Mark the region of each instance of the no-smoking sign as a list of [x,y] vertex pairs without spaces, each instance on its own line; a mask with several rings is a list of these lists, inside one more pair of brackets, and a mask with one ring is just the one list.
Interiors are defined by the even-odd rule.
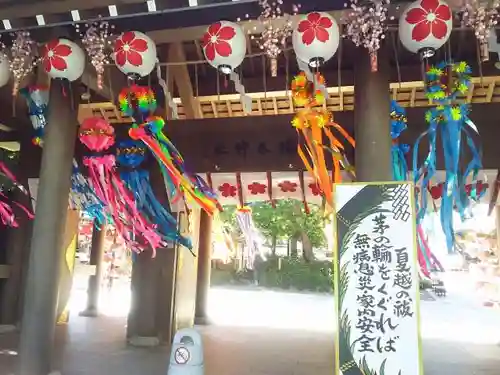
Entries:
[[178,348],[177,348],[174,354],[174,358],[176,363],[179,364],[186,364],[190,359],[190,353],[188,349],[184,347],[180,347]]

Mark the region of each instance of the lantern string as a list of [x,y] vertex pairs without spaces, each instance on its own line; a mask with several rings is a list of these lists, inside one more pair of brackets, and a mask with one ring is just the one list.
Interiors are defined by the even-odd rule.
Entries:
[[290,68],[289,65],[290,63],[288,51],[284,52],[286,66],[285,69],[285,77],[286,81],[285,85],[286,89],[286,95],[288,98],[289,92],[289,81],[290,83],[289,77],[290,71],[289,73]]
[[267,86],[266,67],[266,61],[265,56],[262,56],[262,67],[263,81],[264,97],[265,109],[267,113]]
[[339,94],[340,102],[341,106],[343,104],[343,100],[342,83],[341,75],[342,49],[342,39],[339,39],[339,44],[337,58],[338,59],[337,66],[338,94]]
[[396,66],[399,88],[401,88],[402,81],[401,74],[400,63],[399,65],[398,47],[396,42],[395,35],[394,33],[390,33],[391,35],[392,46],[393,48]]
[[483,72],[482,68],[481,59],[480,45],[478,40],[476,38],[476,54],[478,66],[478,69],[480,77],[480,83],[481,87],[484,87],[483,76]]

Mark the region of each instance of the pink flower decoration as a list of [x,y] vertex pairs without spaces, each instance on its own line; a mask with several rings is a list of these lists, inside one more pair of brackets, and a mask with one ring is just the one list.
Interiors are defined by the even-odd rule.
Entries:
[[306,45],[310,45],[316,39],[323,43],[329,40],[329,34],[328,30],[333,24],[331,20],[327,17],[323,16],[317,12],[312,13],[308,14],[306,19],[300,22],[298,26],[298,32],[303,33],[302,38],[302,42]]
[[416,25],[413,29],[412,34],[412,39],[418,42],[426,39],[431,33],[435,38],[440,39],[445,38],[447,31],[447,26],[445,22],[451,19],[451,11],[448,5],[440,5],[438,0],[422,0],[420,4],[421,7],[414,8],[409,11],[406,16],[406,20],[409,24]]
[[203,47],[205,50],[206,58],[212,62],[215,58],[217,54],[223,57],[228,57],[232,54],[232,50],[231,46],[228,42],[236,36],[236,32],[233,27],[227,26],[222,27],[221,22],[217,22],[209,26],[208,31],[204,34],[203,41]]
[[138,66],[142,65],[143,61],[141,54],[142,53],[148,50],[148,46],[147,41],[143,39],[137,38],[133,31],[129,31],[124,33],[120,38],[116,40],[115,44],[114,51],[116,55],[116,62],[119,66],[123,66],[127,62],[134,66]]
[[47,73],[53,68],[59,71],[63,71],[67,69],[67,64],[64,58],[68,56],[73,52],[70,46],[63,44],[57,39],[51,41],[44,45],[42,52],[42,57],[44,69]]
[[220,185],[218,189],[221,193],[223,197],[235,197],[236,195],[236,187],[228,183],[222,183],[224,184]]
[[263,184],[257,182],[253,182],[253,183],[248,185],[248,189],[252,195],[264,194],[266,191],[267,186]]

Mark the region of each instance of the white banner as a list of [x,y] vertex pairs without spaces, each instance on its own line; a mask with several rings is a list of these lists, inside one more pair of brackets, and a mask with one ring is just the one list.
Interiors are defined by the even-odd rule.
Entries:
[[417,269],[417,255],[415,221],[412,184],[407,183],[351,183],[334,185],[336,246],[335,277],[335,289],[338,320],[336,374],[351,375],[421,375],[423,371],[420,354],[418,313],[419,305],[419,287]]

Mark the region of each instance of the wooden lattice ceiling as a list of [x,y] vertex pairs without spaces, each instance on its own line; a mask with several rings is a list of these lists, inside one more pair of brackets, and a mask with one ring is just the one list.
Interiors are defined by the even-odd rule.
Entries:
[[[223,118],[248,116],[243,112],[241,103],[238,94],[226,95],[202,96],[195,98],[195,105],[199,106],[201,118]],[[253,100],[251,116],[293,114],[298,108],[294,106],[289,91],[277,91],[264,93],[249,93]],[[468,94],[458,100],[469,103],[500,103],[500,76],[489,76],[481,78],[477,77],[472,78],[472,84]],[[433,104],[425,97],[423,81],[412,82],[392,83],[390,87],[392,98],[396,100],[404,107],[425,107]],[[113,102],[101,102],[99,103],[81,104],[79,110],[79,120],[92,116],[102,117],[111,123],[129,123],[133,120],[122,116]],[[323,107],[331,111],[348,111],[354,109],[354,86],[342,86],[340,92],[338,87],[328,88],[330,96]],[[180,99],[176,97],[175,101],[178,106],[179,119],[186,119],[185,111]]]

